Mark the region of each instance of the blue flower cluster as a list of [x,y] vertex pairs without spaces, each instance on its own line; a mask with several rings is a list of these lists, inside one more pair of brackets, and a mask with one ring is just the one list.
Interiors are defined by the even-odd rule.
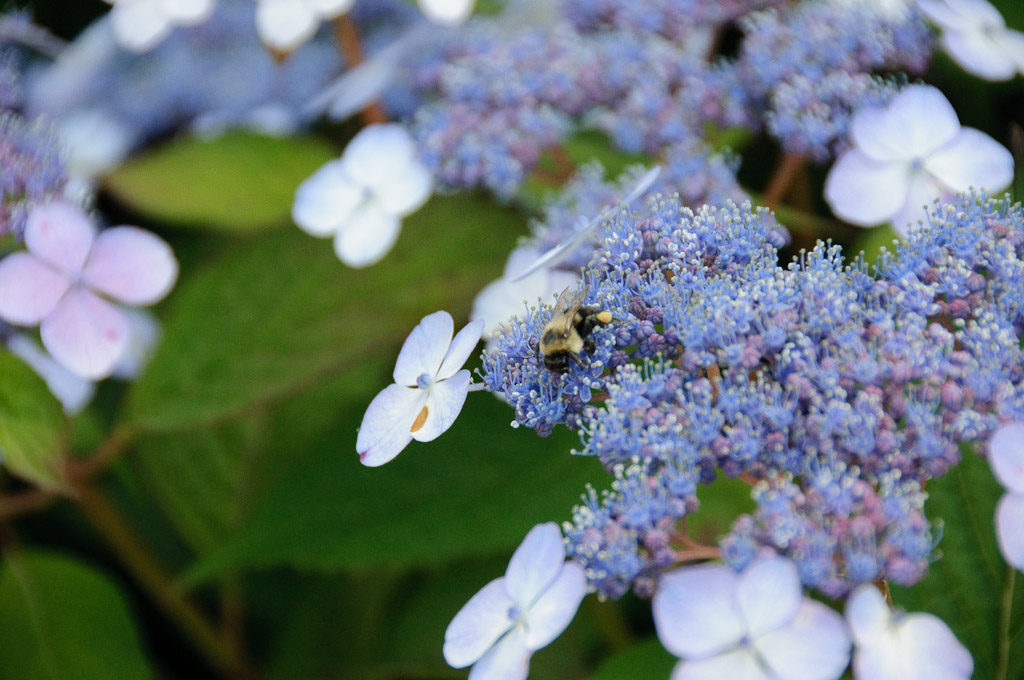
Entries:
[[929,223],[872,268],[860,259],[846,263],[838,246],[822,243],[783,269],[776,252],[784,237],[769,212],[731,205],[688,210],[674,198],[650,200],[647,208],[610,220],[583,273],[588,302],[611,312],[615,321],[592,332],[595,349],[563,375],[547,371],[537,355],[537,339],[551,312],[532,309],[484,354],[483,377],[488,389],[501,392],[515,408],[516,422],[546,435],[558,422],[580,432],[583,454],[597,456],[615,480],[603,495],[591,490],[567,527],[570,553],[586,567],[593,587],[604,596],[617,597],[631,586],[646,593],[652,576],[676,558],[676,521],[697,508],[696,487],[721,473],[753,483],[757,511],[741,518],[721,544],[724,557],[739,570],[766,549],[795,559],[805,584],[832,596],[843,595],[859,583],[884,578],[910,585],[924,575],[934,540],[923,512],[923,484],[959,463],[962,444],[985,440],[1000,422],[1021,419],[1024,402],[1024,215],[1020,206],[975,196],[935,208]]

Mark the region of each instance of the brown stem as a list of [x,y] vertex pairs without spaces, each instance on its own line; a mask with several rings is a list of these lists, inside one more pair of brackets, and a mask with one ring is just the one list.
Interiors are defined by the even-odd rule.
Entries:
[[883,595],[886,602],[891,610],[894,606],[891,591],[887,580],[883,578],[873,582],[873,584]]
[[[344,14],[335,19],[333,23],[336,37],[340,45],[349,69],[353,68],[364,61],[361,41],[358,29],[354,22],[348,15]],[[361,113],[364,123],[368,125],[387,123],[389,119],[384,109],[379,101],[373,101],[366,106]]]
[[59,498],[58,494],[42,489],[34,488],[28,490],[17,492],[0,497],[0,522],[42,510],[54,504]]
[[117,555],[121,562],[152,600],[170,619],[174,621],[206,660],[216,669],[229,677],[246,679],[250,674],[238,651],[224,644],[218,633],[195,604],[186,598],[175,586],[172,579],[149,553],[123,521],[115,507],[90,484],[81,484],[77,489],[77,501],[84,515]]
[[765,190],[762,195],[761,202],[765,207],[773,208],[780,203],[799,172],[806,165],[806,159],[802,154],[784,153],[779,159],[773,171]]
[[126,449],[132,438],[130,434],[124,431],[116,431],[111,433],[89,458],[82,460],[69,459],[65,461],[68,478],[73,482],[87,482],[113,465],[120,456]]
[[675,557],[677,563],[686,563],[721,558],[721,551],[718,547],[708,546],[701,546],[688,549],[677,551]]

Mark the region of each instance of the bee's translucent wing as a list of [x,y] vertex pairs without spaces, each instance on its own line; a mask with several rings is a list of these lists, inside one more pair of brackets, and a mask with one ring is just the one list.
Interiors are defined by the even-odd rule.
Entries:
[[636,187],[614,207],[603,211],[577,231],[568,239],[545,253],[523,271],[511,278],[510,282],[516,282],[545,267],[550,267],[556,265],[596,227],[605,219],[611,219],[630,203],[649,189],[660,173],[662,167],[656,166],[644,175]]
[[562,315],[563,325],[562,330],[568,332],[572,327],[574,318],[581,307],[585,298],[587,291],[587,287],[577,291],[568,286],[559,296],[553,309],[553,316]]

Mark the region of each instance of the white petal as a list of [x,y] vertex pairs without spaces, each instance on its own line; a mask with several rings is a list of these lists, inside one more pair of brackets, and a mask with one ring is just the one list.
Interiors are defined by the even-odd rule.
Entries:
[[558,577],[565,561],[565,550],[560,530],[554,522],[535,525],[528,533],[511,558],[505,574],[507,591],[516,603],[523,608],[528,608]]
[[437,373],[437,380],[444,380],[448,378],[461,368],[475,348],[481,337],[484,323],[482,318],[469,323],[456,335],[448,349],[440,368]]
[[418,441],[425,442],[435,439],[449,429],[459,415],[467,397],[471,377],[468,370],[463,370],[446,380],[435,382],[428,389],[428,398],[424,406],[427,410],[425,419],[419,427],[413,426],[412,437]]
[[963,17],[951,7],[943,0],[917,0],[918,7],[926,17],[941,28],[946,29],[952,28],[957,29],[963,26]]
[[31,253],[60,271],[76,276],[80,273],[89,253],[96,235],[96,230],[86,215],[79,209],[62,201],[56,201],[34,208],[28,216],[25,229],[25,243]]
[[942,45],[951,58],[966,71],[979,77],[991,81],[1005,81],[1015,76],[1017,69],[1017,65],[1012,56],[1003,47],[988,34],[980,31],[946,31],[941,38]]
[[944,192],[939,184],[929,173],[920,172],[913,175],[910,180],[904,205],[891,217],[891,222],[895,231],[902,235],[906,235],[911,227],[916,227],[919,222],[925,222],[929,211],[936,199],[947,200],[952,196],[949,192]]
[[134,380],[141,374],[152,356],[156,344],[160,338],[162,329],[159,322],[150,311],[135,308],[127,307],[121,309],[128,324],[129,334],[126,350],[112,371],[111,376],[123,380]]
[[53,311],[58,302],[67,292],[70,286],[70,280],[63,274],[56,271],[29,253],[16,252],[0,260],[0,318],[10,323],[29,326],[34,326]]
[[422,12],[431,22],[447,26],[456,26],[462,24],[471,16],[475,0],[418,0]]
[[180,25],[193,25],[206,21],[212,14],[215,7],[215,0],[161,0],[162,12],[169,18],[173,19],[174,23]]
[[432,378],[436,375],[452,342],[454,323],[449,313],[442,310],[426,316],[411,332],[404,342],[397,359],[393,375],[396,384],[412,386],[417,384],[417,380],[423,373]]
[[950,190],[957,193],[966,191],[972,187],[995,192],[1007,187],[1013,179],[1014,163],[1012,155],[1008,150],[987,134],[972,128],[963,128],[953,141],[934,153],[925,160],[925,169],[939,180]]
[[392,460],[413,439],[410,430],[426,399],[426,393],[422,390],[396,385],[390,385],[378,394],[370,404],[363,418],[357,437],[356,448],[362,464],[371,467],[379,466]]
[[60,122],[60,130],[68,151],[67,161],[69,172],[74,177],[88,179],[95,178],[115,168],[127,154],[134,143],[135,132],[99,108],[77,110],[62,118]]
[[918,0],[920,9],[931,19],[944,29],[963,31],[977,30],[985,27],[994,28],[1005,26],[1004,17],[986,0]]
[[926,85],[910,85],[902,90],[884,109],[868,109],[857,112],[851,124],[851,134],[856,145],[868,156],[878,161],[911,161],[916,158],[922,158],[951,141],[960,129],[960,123],[952,106],[938,88]]
[[515,623],[508,615],[515,604],[505,590],[503,578],[497,578],[486,585],[471,598],[454,617],[446,630],[443,653],[448,664],[455,668],[462,668],[476,662]]
[[404,167],[402,172],[398,173],[388,181],[374,186],[374,196],[383,209],[391,213],[402,216],[408,215],[419,209],[431,195],[433,182],[432,176],[427,168],[417,160]]
[[404,174],[411,165],[417,163],[415,146],[411,136],[403,126],[395,123],[369,125],[364,128],[349,142],[342,156],[341,161],[348,175],[355,181],[367,187],[379,187],[391,182],[395,177]]
[[720,565],[701,565],[674,570],[662,576],[652,603],[653,616],[658,636],[667,650],[679,657],[690,659],[706,658],[735,646],[746,633],[746,628],[734,598],[738,577],[730,568]]
[[474,665],[469,674],[468,680],[523,680],[527,678],[531,653],[525,644],[525,635],[522,627],[517,626],[501,639]]
[[759,560],[745,570],[741,575],[737,584],[736,599],[747,626],[749,637],[755,638],[784,625],[792,619],[801,605],[803,597],[798,573],[795,564],[789,560],[778,556]]
[[334,248],[337,255],[342,262],[354,268],[361,268],[369,266],[381,260],[391,249],[397,240],[401,226],[400,218],[384,211],[374,202],[366,201],[354,212],[349,217],[336,236],[334,242]]
[[331,19],[349,11],[355,3],[355,0],[307,0],[309,3],[323,19]]
[[1014,422],[1002,426],[992,436],[988,445],[989,462],[997,478],[1003,486],[1014,492],[1024,494],[1024,423]]
[[95,384],[71,372],[55,360],[34,341],[23,335],[17,334],[8,339],[7,348],[12,354],[20,358],[34,370],[46,383],[51,392],[61,403],[66,414],[74,415],[80,412],[92,399],[95,393]]
[[851,641],[842,617],[838,613],[821,603],[805,598],[790,624],[766,634],[755,641],[755,647],[779,680],[837,680],[850,663]]
[[1007,493],[1002,498],[997,506],[995,519],[997,535],[1000,550],[1006,562],[1016,569],[1024,571],[1024,494]]
[[861,226],[873,226],[889,220],[905,203],[908,190],[911,171],[907,164],[875,161],[856,149],[851,149],[843,153],[830,170],[826,179],[824,191],[825,198],[834,214],[845,221]]
[[145,52],[153,48],[169,34],[172,27],[169,17],[164,14],[157,0],[119,0],[112,9],[110,14],[111,22],[115,37],[121,46],[136,52]]
[[854,640],[859,647],[869,647],[875,644],[886,635],[892,616],[891,611],[882,594],[877,588],[869,584],[865,584],[858,587],[848,598],[845,609],[845,616],[853,635]]
[[899,624],[897,635],[898,649],[910,661],[911,673],[903,676],[922,680],[965,680],[971,676],[973,669],[973,662],[970,654],[941,619],[929,613],[908,614]]
[[82,279],[94,289],[122,302],[133,305],[150,305],[160,300],[169,292],[177,278],[178,266],[172,250],[166,242],[151,232],[132,226],[120,226],[104,230],[96,239],[83,271]]
[[586,593],[587,587],[585,574],[580,566],[573,562],[566,562],[562,568],[557,578],[541,595],[529,610],[524,621],[526,633],[526,645],[530,650],[535,651],[548,645],[561,634],[573,619]]
[[335,234],[357,208],[366,198],[366,191],[345,173],[340,160],[327,162],[297,188],[292,208],[293,221],[302,229],[313,236],[323,237]]
[[1024,33],[1014,30],[1006,29],[993,37],[1014,62],[1018,70],[1024,73]]
[[80,287],[73,287],[50,314],[42,321],[40,330],[43,343],[52,356],[71,371],[85,378],[97,380],[107,377],[126,349],[128,338],[128,326],[123,314],[117,307]]
[[316,32],[320,24],[320,18],[314,9],[304,0],[257,0],[255,17],[257,31],[262,41],[271,48],[285,52],[290,52],[309,40]]
[[751,653],[745,649],[736,649],[720,655],[700,660],[682,662],[675,667],[670,680],[778,680],[770,677]]

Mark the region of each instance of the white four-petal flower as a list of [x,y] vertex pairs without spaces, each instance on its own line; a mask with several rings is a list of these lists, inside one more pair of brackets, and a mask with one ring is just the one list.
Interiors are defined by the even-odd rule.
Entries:
[[1007,491],[997,505],[995,521],[999,547],[1007,563],[1019,570],[1024,570],[1024,423],[1014,422],[1005,425],[995,432],[989,443],[989,461],[997,478]]
[[1018,72],[1024,72],[1024,33],[1007,28],[1004,18],[995,7],[985,0],[918,0],[918,8],[942,30],[941,42],[948,55],[968,72],[987,80],[996,81],[1011,79]]
[[309,40],[317,31],[322,21],[331,19],[347,12],[354,4],[355,0],[256,0],[256,12],[255,19],[257,31],[262,41],[269,47],[282,52],[290,52]]
[[454,617],[446,630],[443,651],[446,661],[456,669],[474,665],[469,677],[473,680],[522,680],[527,677],[530,658],[534,652],[551,643],[570,623],[586,593],[586,579],[582,568],[574,562],[566,562],[562,536],[556,524],[550,522],[534,526],[512,556],[504,576],[491,581],[473,596]]
[[456,26],[465,22],[471,16],[476,0],[419,0],[419,5],[422,12],[427,19],[434,23],[447,26]]
[[905,87],[885,108],[869,108],[858,111],[851,124],[852,147],[844,152],[829,171],[825,185],[825,197],[836,216],[861,227],[890,222],[898,232],[905,233],[910,225],[926,217],[926,204],[973,188],[997,191],[1009,185],[1013,176],[1013,158],[1009,151],[989,136],[975,129],[962,127],[952,106],[938,89],[923,84]]
[[320,237],[334,236],[335,251],[343,262],[353,267],[363,267],[376,263],[391,249],[398,237],[402,218],[417,210],[429,198],[432,188],[432,175],[418,158],[414,142],[405,128],[397,124],[370,125],[360,131],[349,143],[340,159],[328,162],[302,183],[296,192],[292,213],[295,223],[309,234]]
[[855,643],[853,662],[855,680],[967,680],[973,671],[973,662],[970,654],[941,619],[929,613],[906,614],[892,611],[879,590],[869,583],[858,587],[848,599],[845,612]]
[[110,300],[131,306],[150,305],[160,300],[169,292],[177,276],[177,263],[169,246],[153,233],[131,226],[117,226],[99,233],[81,210],[65,202],[54,202],[34,208],[27,219],[25,241],[28,251],[15,252],[0,261],[0,318],[15,325],[30,326],[39,325],[43,344],[53,357],[77,375],[94,380],[108,376],[128,350],[131,334],[124,311]]
[[408,336],[399,354],[393,374],[395,382],[377,395],[367,409],[358,433],[356,448],[364,465],[375,467],[391,461],[413,439],[424,442],[437,438],[451,426],[461,410],[469,390],[471,379],[469,371],[461,368],[480,339],[484,323],[481,319],[469,323],[453,338],[454,321],[446,311],[440,311],[425,317]]
[[206,21],[214,11],[215,0],[105,0],[112,5],[110,17],[115,37],[118,43],[127,49],[137,52],[147,52],[168,36],[174,26],[194,25]]
[[724,565],[710,564],[681,568],[663,575],[653,601],[653,612],[657,635],[666,649],[682,659],[673,670],[672,680],[727,678],[731,680],[834,680],[841,676],[850,659],[850,640],[841,615],[822,604],[804,597],[795,564],[784,558],[772,557],[758,560],[739,575]]

